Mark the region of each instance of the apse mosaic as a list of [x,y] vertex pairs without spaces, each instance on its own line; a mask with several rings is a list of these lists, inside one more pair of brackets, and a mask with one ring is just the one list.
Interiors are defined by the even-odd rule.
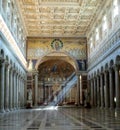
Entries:
[[80,60],[85,60],[87,56],[86,55],[86,38],[80,38],[76,39],[72,38],[57,39],[43,38],[34,39],[32,38],[28,38],[27,44],[28,50],[27,55],[27,59],[39,59],[39,58],[50,54],[54,52],[63,52],[76,59],[77,60],[82,59]]

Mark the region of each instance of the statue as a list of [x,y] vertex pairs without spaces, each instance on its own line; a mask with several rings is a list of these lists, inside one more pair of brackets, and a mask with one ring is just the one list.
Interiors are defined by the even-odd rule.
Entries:
[[30,88],[28,91],[28,100],[32,100],[32,90]]
[[33,68],[33,64],[32,60],[30,60],[28,66],[28,70],[32,70]]

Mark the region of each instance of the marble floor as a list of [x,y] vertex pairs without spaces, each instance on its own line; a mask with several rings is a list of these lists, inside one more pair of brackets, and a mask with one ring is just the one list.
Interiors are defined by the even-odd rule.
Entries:
[[5,114],[0,114],[0,130],[120,130],[120,111],[111,110],[101,109],[95,108],[97,109],[89,109],[73,107],[41,107],[37,109],[36,109],[18,110],[13,112],[3,113]]

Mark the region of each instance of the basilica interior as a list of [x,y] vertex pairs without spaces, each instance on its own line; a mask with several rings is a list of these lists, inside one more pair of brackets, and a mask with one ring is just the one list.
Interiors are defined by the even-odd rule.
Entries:
[[0,130],[59,130],[63,129],[68,130],[120,130],[120,0],[0,0]]

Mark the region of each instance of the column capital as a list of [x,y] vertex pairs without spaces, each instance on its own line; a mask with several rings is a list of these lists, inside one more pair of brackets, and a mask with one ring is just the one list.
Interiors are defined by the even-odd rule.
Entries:
[[9,65],[9,63],[6,59],[5,62],[6,67],[10,66]]
[[99,77],[100,75],[100,73],[98,73],[97,72],[96,77]]
[[109,73],[110,73],[114,70],[113,69],[111,66],[109,69]]
[[113,67],[114,70],[119,70],[120,66],[120,65],[115,64]]
[[95,79],[93,80],[97,79],[97,75],[95,76],[94,77],[93,79]]
[[108,69],[104,71],[104,75],[108,73],[110,71]]
[[34,75],[38,75],[38,72],[40,71],[34,71]]
[[103,72],[100,72],[100,76],[104,74],[105,71],[101,71]]
[[13,70],[13,73],[17,73],[17,71],[14,67],[12,70]]
[[5,59],[1,57],[0,58],[0,64],[5,64]]
[[80,76],[80,73],[78,72],[75,74],[78,76]]

